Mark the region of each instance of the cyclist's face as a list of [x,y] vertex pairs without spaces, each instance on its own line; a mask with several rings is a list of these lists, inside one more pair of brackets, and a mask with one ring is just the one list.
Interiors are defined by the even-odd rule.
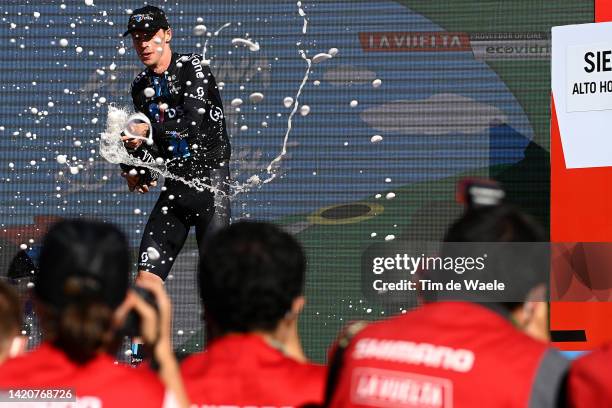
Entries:
[[164,49],[168,46],[167,39],[167,33],[162,28],[156,32],[138,31],[133,31],[132,36],[133,46],[137,53],[139,58],[143,64],[149,67],[153,67],[157,65],[161,58]]

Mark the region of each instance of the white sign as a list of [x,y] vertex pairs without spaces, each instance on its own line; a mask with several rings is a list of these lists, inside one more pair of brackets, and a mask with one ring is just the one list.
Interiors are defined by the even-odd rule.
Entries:
[[552,27],[552,58],[551,69],[552,91],[561,138],[566,167],[573,168],[606,167],[612,165],[612,22]]
[[612,110],[612,41],[592,45],[569,46],[566,55],[566,64],[567,74],[566,81],[567,103],[567,112],[601,110]]

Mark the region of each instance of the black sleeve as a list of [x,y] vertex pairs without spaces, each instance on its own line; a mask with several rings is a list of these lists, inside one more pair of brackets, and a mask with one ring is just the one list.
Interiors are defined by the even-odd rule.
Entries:
[[182,78],[184,94],[183,113],[181,117],[159,123],[152,123],[154,141],[164,140],[177,133],[192,136],[198,135],[201,131],[201,126],[209,106],[209,99],[212,86],[216,86],[211,72],[208,66],[203,66],[201,71],[197,72],[192,63],[199,60],[196,56],[191,59],[183,62],[184,66],[182,69]]

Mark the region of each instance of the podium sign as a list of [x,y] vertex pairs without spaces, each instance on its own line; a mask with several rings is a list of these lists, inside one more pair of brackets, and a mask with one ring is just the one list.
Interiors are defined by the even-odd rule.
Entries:
[[552,61],[551,68],[552,90],[565,160],[566,168],[612,167],[612,23],[599,23],[552,27]]

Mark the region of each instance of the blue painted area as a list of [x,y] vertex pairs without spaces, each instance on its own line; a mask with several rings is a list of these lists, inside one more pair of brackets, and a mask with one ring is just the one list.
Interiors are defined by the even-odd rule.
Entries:
[[495,165],[516,163],[524,158],[524,150],[531,141],[508,125],[504,124],[499,126],[490,127],[489,143],[490,165]]
[[574,360],[585,354],[586,354],[590,351],[561,351],[562,355],[566,357],[566,358],[570,360]]

